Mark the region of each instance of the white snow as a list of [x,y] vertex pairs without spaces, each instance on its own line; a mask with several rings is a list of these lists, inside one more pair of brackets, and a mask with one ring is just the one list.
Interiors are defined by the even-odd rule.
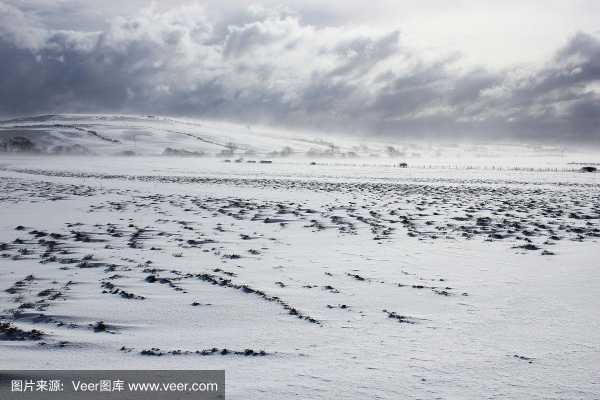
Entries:
[[[405,170],[393,166],[401,159],[384,156],[385,144],[378,145],[379,158],[313,160],[304,154],[316,143],[235,126],[141,117],[57,116],[47,121],[21,121],[17,125],[76,124],[127,144],[122,147],[90,137],[72,137],[101,156],[69,157],[0,154],[0,245],[0,312],[2,320],[24,331],[35,329],[45,333],[39,340],[9,340],[0,332],[1,363],[4,368],[93,369],[122,368],[225,369],[229,399],[349,399],[368,398],[391,399],[479,398],[512,399],[590,399],[600,397],[600,322],[597,317],[600,201],[598,175],[580,173],[567,163],[582,159],[536,149],[490,158],[414,157]],[[302,155],[273,159],[273,164],[223,162],[222,158],[157,157],[166,146],[216,153],[229,141],[258,152],[255,161],[288,145]],[[218,349],[266,351],[265,356],[195,354],[195,350]],[[62,143],[75,128],[38,128]],[[142,155],[135,157],[107,157],[130,148]],[[169,131],[194,132],[206,142]],[[110,332],[92,329],[101,320]],[[49,239],[60,243],[46,254]],[[161,356],[140,354],[155,347]],[[344,143],[343,152],[360,144]],[[123,297],[121,291],[145,299]]]

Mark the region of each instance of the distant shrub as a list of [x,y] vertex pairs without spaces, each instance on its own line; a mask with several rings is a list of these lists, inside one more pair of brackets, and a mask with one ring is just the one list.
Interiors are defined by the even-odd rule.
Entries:
[[7,139],[0,144],[0,150],[7,152],[22,153],[38,153],[39,151],[31,140],[25,137],[20,136],[16,136]]
[[398,157],[402,156],[402,157],[406,155],[406,153],[397,149],[393,146],[387,146],[385,150],[386,154],[390,157]]
[[48,151],[52,154],[59,155],[86,155],[91,154],[91,151],[86,147],[82,145],[78,144],[72,145],[58,145],[53,147]]
[[205,155],[205,152],[201,151],[191,151],[183,149],[176,149],[168,147],[163,151],[162,155],[165,156],[191,157],[200,157]]

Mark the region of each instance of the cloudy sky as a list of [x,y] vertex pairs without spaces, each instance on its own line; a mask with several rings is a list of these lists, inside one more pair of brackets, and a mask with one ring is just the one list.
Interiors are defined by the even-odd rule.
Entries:
[[600,143],[600,3],[596,0],[495,1],[393,0],[215,1],[163,0],[154,4],[140,0],[0,0],[0,116],[61,112],[117,112],[189,116],[345,134],[426,138],[581,143]]

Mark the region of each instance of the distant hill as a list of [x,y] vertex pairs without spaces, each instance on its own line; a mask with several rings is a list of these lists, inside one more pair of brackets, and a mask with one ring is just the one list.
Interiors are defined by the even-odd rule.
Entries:
[[37,116],[0,121],[0,150],[15,152],[36,152],[46,154],[66,154],[130,155],[213,156],[265,156],[280,157],[303,154],[314,156],[365,156],[372,152],[379,153],[384,148],[371,149],[359,143],[336,143],[330,140],[305,135],[297,136],[286,132],[264,129],[258,129],[238,124],[199,121],[150,116],[57,114]]
[[516,144],[497,144],[406,142],[400,133],[394,138],[346,136],[326,132],[319,134],[220,122],[146,115],[62,114],[50,114],[0,121],[0,154],[35,154],[121,156],[219,157],[228,159],[291,158],[303,157],[312,160],[334,158],[349,163],[382,163],[398,166],[405,162],[410,166],[485,166],[547,168],[574,168],[567,163],[580,160],[591,161],[598,159],[596,150],[590,154],[571,151],[555,146]]

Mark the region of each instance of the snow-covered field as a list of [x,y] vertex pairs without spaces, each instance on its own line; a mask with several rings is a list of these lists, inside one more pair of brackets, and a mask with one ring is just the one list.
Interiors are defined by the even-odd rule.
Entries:
[[[226,369],[229,399],[361,399],[594,399],[600,397],[600,322],[598,315],[600,236],[600,177],[580,172],[568,162],[593,161],[589,155],[566,155],[551,149],[524,149],[516,155],[500,146],[477,149],[489,157],[477,156],[466,147],[435,148],[394,145],[398,152],[391,155],[386,143],[319,144],[318,139],[283,138],[233,126],[223,135],[224,127],[156,122],[141,135],[141,119],[66,122],[66,116],[41,121],[27,120],[5,123],[3,134],[18,131],[46,150],[38,155],[0,154],[0,348],[3,368],[70,369],[145,368]],[[47,150],[70,139],[98,156],[49,156]],[[166,147],[206,154],[202,157],[159,157]],[[320,159],[311,148],[336,153]],[[275,153],[287,146],[294,150],[287,158]],[[165,130],[196,134],[172,137]],[[113,156],[128,149],[138,156]],[[397,168],[398,161],[408,161],[409,168]],[[225,148],[233,153],[213,157]],[[456,157],[458,151],[474,157]]]

